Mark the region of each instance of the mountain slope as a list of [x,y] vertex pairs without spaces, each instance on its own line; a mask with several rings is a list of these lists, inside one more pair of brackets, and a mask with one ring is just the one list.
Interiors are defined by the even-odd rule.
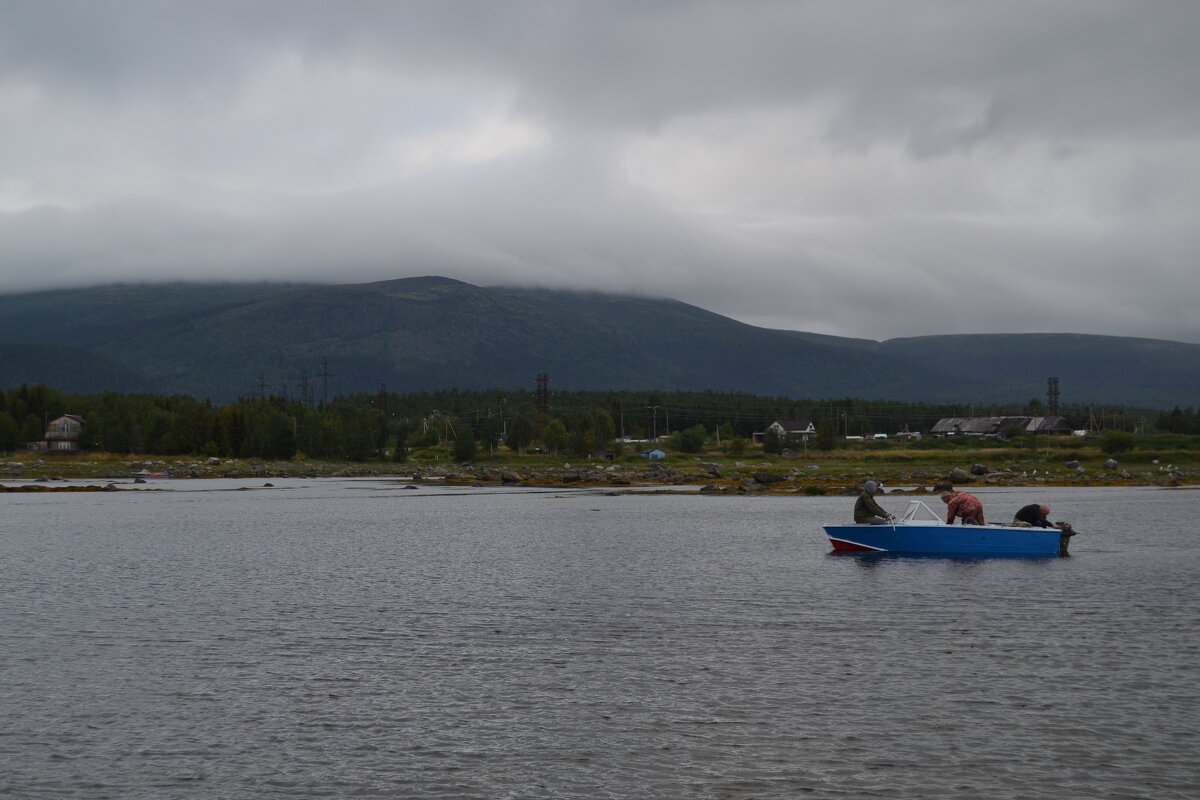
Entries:
[[[958,402],[986,403],[999,396],[1017,401],[1036,397],[1045,400],[1047,377],[1058,377],[1065,399],[1076,402],[1170,408],[1175,405],[1194,405],[1200,392],[1200,345],[1150,339],[1074,334],[1040,334],[986,334],[918,337],[888,340],[882,344],[881,355],[892,360],[916,357],[925,365],[945,365],[959,380],[953,399]],[[970,390],[971,383],[980,387],[976,393]]]
[[109,389],[130,393],[148,391],[154,383],[141,373],[112,360],[81,349],[50,344],[18,344],[0,343],[0,387],[9,388],[24,384],[32,385],[43,383],[65,392],[92,393]]
[[[548,373],[555,389],[705,389],[816,398],[847,396],[973,403],[1020,402],[1045,395],[1047,376],[1059,376],[1065,401],[1166,407],[1192,404],[1200,383],[1200,345],[1068,334],[935,336],[880,342],[756,328],[677,301],[534,289],[482,288],[444,278],[426,277],[354,285],[186,284],[121,286],[0,296],[0,343],[9,355],[0,362],[0,386],[36,379],[64,388],[183,392],[225,401],[252,390],[261,376],[268,391],[295,393],[302,374],[314,382],[323,362],[328,364],[332,394],[377,390],[381,384],[396,392],[444,388],[532,388],[537,373]],[[38,373],[29,370],[31,346],[52,344],[76,355],[60,359],[41,353]]]

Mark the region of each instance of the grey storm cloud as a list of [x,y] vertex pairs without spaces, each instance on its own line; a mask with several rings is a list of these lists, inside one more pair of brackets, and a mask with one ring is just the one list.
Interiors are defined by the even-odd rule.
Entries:
[[315,2],[311,0],[0,2],[0,292],[137,280],[265,280],[354,282],[438,273],[484,285],[520,284],[670,296],[758,325],[872,338],[963,332],[1067,331],[1200,341],[1197,216],[1200,209],[1199,5],[1191,2],[641,2]]

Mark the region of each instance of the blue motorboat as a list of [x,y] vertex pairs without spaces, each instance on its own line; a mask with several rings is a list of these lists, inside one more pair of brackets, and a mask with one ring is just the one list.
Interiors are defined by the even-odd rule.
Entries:
[[911,500],[903,516],[886,524],[855,524],[823,525],[824,529],[835,552],[872,552],[961,555],[1026,555],[1067,556],[1069,541],[1075,533],[1068,523],[1058,523],[1059,527],[1044,528],[1013,525],[955,525],[947,523],[920,500]]

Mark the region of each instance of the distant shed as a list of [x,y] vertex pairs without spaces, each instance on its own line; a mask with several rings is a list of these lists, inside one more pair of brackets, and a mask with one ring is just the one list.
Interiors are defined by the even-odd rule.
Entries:
[[958,436],[971,437],[996,437],[1012,429],[1019,429],[1040,435],[1068,435],[1071,431],[1065,418],[1060,416],[1039,417],[1021,416],[995,416],[991,417],[954,417],[940,419],[931,429],[931,435],[941,438]]

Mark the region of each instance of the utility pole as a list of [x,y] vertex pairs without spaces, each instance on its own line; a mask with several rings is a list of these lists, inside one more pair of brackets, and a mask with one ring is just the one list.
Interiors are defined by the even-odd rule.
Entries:
[[549,378],[547,374],[543,373],[539,373],[536,377],[536,393],[535,397],[536,407],[539,414],[544,414],[548,413],[549,407],[549,399],[548,388]]

